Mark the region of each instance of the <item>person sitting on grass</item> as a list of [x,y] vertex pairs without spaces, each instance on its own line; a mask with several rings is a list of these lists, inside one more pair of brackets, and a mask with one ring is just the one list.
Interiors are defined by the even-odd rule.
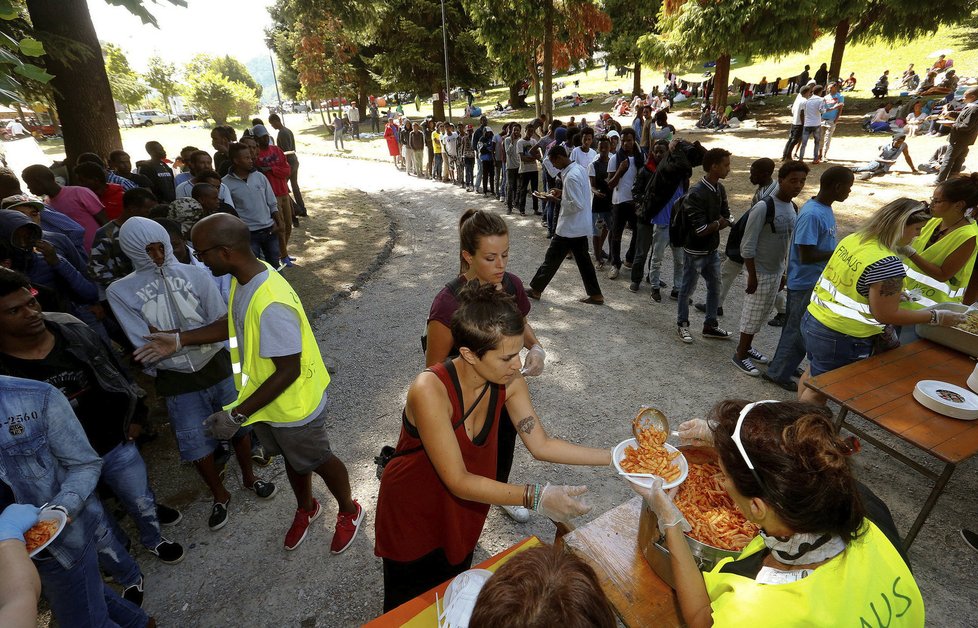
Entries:
[[852,169],[859,180],[868,180],[876,176],[881,176],[889,172],[902,153],[912,173],[918,174],[910,155],[906,137],[903,133],[897,133],[892,139],[890,143],[879,147],[879,157],[867,164]]

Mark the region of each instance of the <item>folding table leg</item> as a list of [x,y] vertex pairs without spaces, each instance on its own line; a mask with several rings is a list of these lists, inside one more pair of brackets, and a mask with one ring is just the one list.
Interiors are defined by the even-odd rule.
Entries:
[[839,432],[848,414],[849,410],[844,406],[842,406],[839,412],[834,421],[834,425],[836,432]]
[[910,529],[903,543],[904,550],[908,550],[912,544],[921,527],[922,527],[954,472],[956,467],[955,463],[948,463],[941,474],[937,479],[931,492],[924,505]]

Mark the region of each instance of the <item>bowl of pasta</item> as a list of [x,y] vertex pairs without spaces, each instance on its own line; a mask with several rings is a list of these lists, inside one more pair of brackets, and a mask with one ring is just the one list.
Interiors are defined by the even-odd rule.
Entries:
[[675,447],[667,443],[641,442],[634,438],[630,438],[616,445],[613,454],[614,464],[619,473],[635,484],[647,488],[651,487],[656,476],[663,478],[663,489],[670,489],[680,485],[686,479],[689,469],[683,454]]
[[34,557],[48,546],[61,532],[67,524],[67,515],[59,509],[48,509],[41,510],[38,516],[38,522],[27,531],[24,535],[26,547],[30,557]]

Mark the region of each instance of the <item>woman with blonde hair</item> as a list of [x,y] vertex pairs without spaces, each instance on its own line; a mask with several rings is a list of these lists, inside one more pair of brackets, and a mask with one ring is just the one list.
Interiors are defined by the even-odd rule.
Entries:
[[897,253],[900,248],[909,245],[931,218],[925,203],[907,198],[900,198],[881,207],[864,227],[840,241],[816,285],[808,309],[801,322],[810,364],[800,381],[799,400],[823,404],[826,398],[804,385],[810,378],[869,357],[873,351],[874,343],[883,333],[886,325],[897,326],[923,324],[954,326],[963,321],[964,315],[948,311],[925,311],[900,308],[906,271]]

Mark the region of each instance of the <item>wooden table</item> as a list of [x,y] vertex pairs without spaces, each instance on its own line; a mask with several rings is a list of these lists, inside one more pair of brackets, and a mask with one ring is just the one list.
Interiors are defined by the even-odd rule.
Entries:
[[[438,626],[437,611],[435,606],[436,598],[442,599],[451,581],[449,580],[366,624],[364,628],[391,628],[405,626],[421,628],[429,628],[433,626]],[[530,548],[540,546],[541,542],[537,537],[532,536],[475,566],[474,568],[486,569],[494,572],[513,556]]]
[[638,533],[641,498],[635,497],[585,525],[567,533],[558,540],[569,551],[584,560],[594,569],[604,591],[625,626],[647,626],[664,627],[683,626],[675,593],[651,568],[639,549]]
[[[919,340],[893,350],[820,375],[808,381],[808,386],[842,406],[835,423],[837,429],[845,427],[851,432],[934,481],[932,490],[904,540],[904,549],[910,547],[951,477],[957,465],[978,453],[978,421],[965,421],[948,418],[926,408],[912,397],[916,383],[927,378],[964,386],[976,363],[967,355],[926,340]],[[943,463],[943,471],[937,473],[860,429],[847,419],[850,412],[902,439],[906,443]]]

